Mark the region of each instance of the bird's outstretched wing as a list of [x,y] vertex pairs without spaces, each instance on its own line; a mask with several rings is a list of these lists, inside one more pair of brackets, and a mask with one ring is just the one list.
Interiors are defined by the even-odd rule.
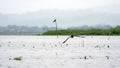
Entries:
[[62,42],[65,43],[68,39],[73,38],[74,38],[74,35],[69,36],[65,41]]
[[75,35],[74,36],[74,37],[85,38],[85,36]]
[[63,44],[71,37],[69,36],[64,42],[63,40]]

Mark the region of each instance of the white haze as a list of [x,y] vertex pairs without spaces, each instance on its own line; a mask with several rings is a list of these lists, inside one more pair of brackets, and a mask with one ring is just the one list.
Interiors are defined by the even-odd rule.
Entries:
[[107,25],[115,26],[120,25],[120,6],[120,1],[118,0],[0,0],[0,22],[1,26],[12,25],[16,25],[33,26],[43,26],[45,25],[50,27],[52,26],[56,26],[51,22],[55,19],[57,19],[58,25],[60,27],[80,26],[83,25],[96,25],[100,24]]

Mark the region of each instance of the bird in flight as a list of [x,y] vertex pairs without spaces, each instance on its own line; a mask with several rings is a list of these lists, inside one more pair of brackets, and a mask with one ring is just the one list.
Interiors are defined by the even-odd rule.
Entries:
[[76,37],[84,38],[84,36],[74,35],[69,36],[64,42],[63,40],[63,45],[66,41],[67,42],[68,39]]

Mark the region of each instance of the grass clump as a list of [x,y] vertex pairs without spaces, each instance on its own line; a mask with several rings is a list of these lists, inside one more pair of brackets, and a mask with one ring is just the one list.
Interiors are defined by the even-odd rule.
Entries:
[[15,57],[14,60],[16,60],[21,61],[22,59],[22,57]]

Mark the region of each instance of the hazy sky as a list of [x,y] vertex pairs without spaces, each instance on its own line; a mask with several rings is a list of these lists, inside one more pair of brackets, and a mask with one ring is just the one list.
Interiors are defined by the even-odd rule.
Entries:
[[73,26],[90,25],[104,24],[108,25],[117,26],[115,25],[120,25],[120,0],[0,0],[0,24],[1,26],[8,25],[17,25],[34,26],[41,26],[45,25],[49,26],[53,26],[55,25],[50,23],[54,20],[54,18],[58,18],[57,19],[59,26],[64,27]]
[[11,13],[19,14],[23,13],[36,11],[43,10],[55,9],[66,10],[73,10],[92,9],[100,7],[107,7],[116,5],[120,5],[120,0],[0,0],[0,13],[8,14]]

